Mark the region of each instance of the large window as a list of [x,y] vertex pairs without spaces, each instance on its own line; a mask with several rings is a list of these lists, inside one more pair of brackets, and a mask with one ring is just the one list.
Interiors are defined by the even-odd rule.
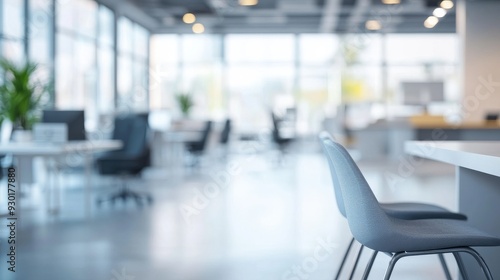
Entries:
[[180,36],[176,35],[162,35],[160,36],[153,36],[151,40],[151,67],[149,84],[150,82],[150,108],[155,110],[175,107],[174,97],[178,90],[178,84],[177,84],[180,66],[180,54],[181,50],[180,41]]
[[114,42],[114,21],[115,17],[113,12],[105,6],[101,6],[99,9],[99,27],[97,55],[98,83],[97,93],[98,109],[101,114],[107,114],[114,111],[115,105],[115,85],[114,81],[115,77],[115,73],[114,69],[115,65]]
[[418,34],[358,34],[337,36],[332,34],[254,34],[229,34],[224,36],[218,35],[155,35],[152,41],[151,109],[169,109],[175,115],[179,113],[174,100],[175,93],[183,92],[192,94],[196,102],[195,116],[217,118],[228,114],[235,122],[238,129],[255,131],[270,125],[269,111],[273,110],[279,113],[295,112],[298,132],[306,134],[314,133],[319,130],[322,118],[341,112],[337,109],[341,104],[348,104],[351,108],[362,107],[372,119],[388,116],[387,112],[400,105],[401,83],[408,80],[418,81],[441,80],[445,82],[446,102],[457,100],[458,70],[457,36],[453,34],[422,35]]
[[299,66],[297,80],[296,102],[297,112],[297,128],[300,133],[306,133],[318,131],[322,120],[326,114],[333,110],[340,100],[337,92],[332,89],[335,82],[333,79],[336,70],[334,66],[335,60],[335,56],[339,49],[339,43],[337,37],[333,35],[317,34],[306,34],[298,36],[298,62]]
[[29,17],[28,21],[29,33],[29,59],[39,64],[39,67],[43,68],[48,75],[48,68],[52,65],[51,52],[51,28],[53,19],[51,2],[44,0],[29,0]]
[[148,80],[149,65],[148,63],[149,41],[149,32],[139,25],[124,17],[120,17],[118,21],[118,95],[117,100],[118,110],[127,111],[145,111],[149,109],[148,98],[148,93],[149,89]]
[[97,90],[97,80],[96,49],[97,29],[96,24],[98,16],[98,6],[95,1],[87,0],[75,0],[70,6],[65,2],[61,2],[57,1],[57,10],[59,16],[57,20],[56,51],[56,107],[59,109],[85,109],[88,122],[94,125],[97,118],[96,104]]
[[[0,0],[0,56],[19,63],[29,60],[38,64],[37,78],[50,84],[52,102],[47,106],[54,106],[58,109],[84,109],[86,113],[86,128],[91,131],[96,129],[103,115],[113,115],[117,109],[117,105],[126,103],[134,110],[148,110],[149,33],[146,29],[122,16],[119,20],[119,24],[115,26],[116,20],[114,11],[94,0]],[[115,34],[118,27],[120,34]],[[119,72],[116,67],[122,67]]]
[[226,88],[230,102],[229,109],[231,116],[242,130],[259,130],[268,126],[270,122],[270,110],[283,110],[295,106],[294,91],[294,83],[296,72],[295,65],[296,39],[294,35],[288,34],[282,35],[270,34],[268,35],[227,35],[225,39],[225,53],[227,61],[226,74]]
[[20,62],[25,58],[25,32],[24,9],[24,0],[10,0],[0,2],[0,6],[3,2],[1,9],[1,31],[0,29],[1,37],[1,55],[5,58],[15,61]]
[[458,59],[459,54],[458,37],[453,34],[435,34],[431,35],[425,34],[396,34],[392,35],[387,35],[387,43],[386,53],[388,69],[388,83],[389,91],[396,93],[392,102],[398,102],[402,98],[397,93],[401,93],[401,82],[408,81],[434,81],[436,80],[445,82],[445,92],[446,100],[451,101],[458,101],[460,97],[458,87]]

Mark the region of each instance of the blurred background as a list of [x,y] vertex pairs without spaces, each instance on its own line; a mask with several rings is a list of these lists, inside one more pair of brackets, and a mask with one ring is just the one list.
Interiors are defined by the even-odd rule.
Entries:
[[[347,225],[337,212],[328,170],[316,138],[320,131],[326,130],[347,147],[364,171],[380,201],[415,200],[430,202],[457,210],[452,167],[430,161],[412,168],[409,176],[400,172],[407,162],[404,147],[405,140],[500,140],[498,117],[500,103],[496,91],[498,31],[494,28],[500,4],[492,1],[400,0],[0,0],[0,56],[18,68],[31,61],[37,65],[30,78],[32,105],[24,117],[34,118],[28,127],[8,114],[8,99],[1,100],[3,173],[0,189],[0,279],[332,279],[350,236]],[[18,183],[17,272],[7,271],[7,180],[9,167],[16,167]],[[418,260],[426,269],[406,263],[394,275],[394,279],[444,279],[438,263],[424,257]],[[15,74],[4,64],[0,78],[7,94]],[[383,275],[387,259],[379,258],[372,276]],[[314,253],[319,247],[327,253],[323,260],[314,259]],[[21,138],[19,131],[29,131]]]

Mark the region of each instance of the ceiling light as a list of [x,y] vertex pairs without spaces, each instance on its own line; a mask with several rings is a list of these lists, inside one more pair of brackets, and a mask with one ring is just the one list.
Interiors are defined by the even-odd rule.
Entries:
[[192,26],[192,28],[193,32],[197,34],[199,34],[204,33],[205,29],[204,25],[200,23],[197,23]]
[[239,4],[243,6],[254,6],[258,4],[258,0],[239,0]]
[[385,4],[389,5],[400,4],[400,0],[382,0],[382,3]]
[[450,0],[443,0],[440,5],[442,7],[440,8],[446,9],[450,9],[454,7],[454,3]]
[[425,20],[424,25],[427,28],[434,28],[435,26],[439,21],[440,20],[436,17],[434,16],[430,16]]
[[184,13],[183,19],[182,17],[184,23],[189,24],[194,23],[196,20],[196,18],[194,14],[190,13],[186,13],[185,15]]
[[437,8],[433,11],[433,15],[439,18],[440,18],[444,17],[447,13],[447,11],[445,9],[441,8]]
[[376,20],[367,20],[365,24],[366,29],[375,31],[376,30],[380,30],[382,26],[381,25],[380,21]]

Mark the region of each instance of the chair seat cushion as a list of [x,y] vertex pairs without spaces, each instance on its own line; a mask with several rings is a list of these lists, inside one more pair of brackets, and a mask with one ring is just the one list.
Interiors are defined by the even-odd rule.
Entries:
[[398,218],[407,220],[424,219],[446,219],[465,220],[468,218],[466,216],[460,213],[451,212],[448,210],[440,206],[423,203],[405,202],[399,203],[381,203],[380,205],[385,212],[390,216]]
[[500,246],[500,239],[473,227],[469,226],[467,222],[456,220],[435,219],[419,220],[407,220],[391,218],[393,225],[393,230],[388,237],[379,235],[379,239],[369,239],[364,240],[364,238],[369,236],[373,237],[378,235],[369,234],[362,236],[354,236],[358,241],[364,245],[374,250],[385,252],[400,252],[407,251],[407,252],[440,249],[456,247],[493,246]]

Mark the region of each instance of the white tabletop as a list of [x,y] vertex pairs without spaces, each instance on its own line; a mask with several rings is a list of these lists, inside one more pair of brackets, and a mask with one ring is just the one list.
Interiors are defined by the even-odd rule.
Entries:
[[87,140],[85,141],[71,141],[64,143],[48,143],[26,142],[11,142],[0,145],[0,154],[10,154],[22,156],[22,155],[29,156],[47,156],[75,152],[96,152],[119,149],[123,146],[122,142],[118,140]]
[[500,142],[496,141],[410,141],[405,142],[405,152],[412,155],[443,162],[493,175],[500,176]]

